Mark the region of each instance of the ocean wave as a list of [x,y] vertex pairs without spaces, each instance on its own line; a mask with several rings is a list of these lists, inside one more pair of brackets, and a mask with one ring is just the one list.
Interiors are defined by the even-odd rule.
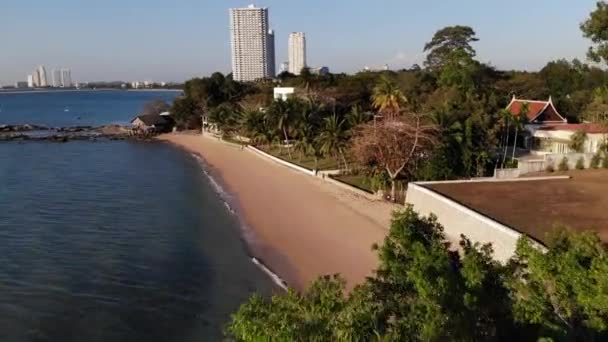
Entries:
[[257,259],[258,258],[253,257],[252,262],[256,265],[265,273],[272,279],[275,284],[287,292],[288,288],[287,283],[275,273],[267,267],[264,263]]
[[[255,237],[253,231],[249,229],[237,213],[230,204],[232,197],[209,172],[207,163],[198,154],[193,154],[193,156],[197,161],[201,167],[202,170],[214,190],[218,195],[226,208],[230,214],[235,216],[239,219],[244,240],[250,246],[255,244]],[[252,262],[261,269],[264,273],[268,275],[275,284],[287,292],[288,287],[286,282],[270,269],[260,260],[252,256]]]

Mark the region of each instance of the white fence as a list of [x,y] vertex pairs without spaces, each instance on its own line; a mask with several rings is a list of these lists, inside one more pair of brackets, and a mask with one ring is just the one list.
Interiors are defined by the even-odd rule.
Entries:
[[261,156],[269,159],[279,164],[300,172],[305,173],[305,174],[315,176],[315,171],[310,170],[305,168],[288,162],[279,158],[278,158],[255,147],[248,144],[247,148],[257,154]]

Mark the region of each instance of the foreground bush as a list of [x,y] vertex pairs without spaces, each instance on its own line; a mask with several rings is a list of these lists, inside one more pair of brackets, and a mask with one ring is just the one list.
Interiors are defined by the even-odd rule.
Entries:
[[590,168],[594,169],[598,169],[600,165],[602,159],[600,154],[598,153],[597,153],[593,155],[593,156],[590,163]]
[[344,281],[338,276],[321,277],[302,295],[290,290],[287,294],[274,296],[269,302],[255,295],[235,313],[226,333],[233,339],[239,341],[421,341],[536,340],[543,337],[558,340],[602,340],[608,337],[608,258],[599,238],[592,233],[576,234],[560,229],[553,237],[546,253],[539,250],[527,238],[520,241],[514,258],[505,266],[492,259],[492,248],[488,245],[474,244],[462,236],[460,253],[453,252],[435,218],[419,217],[410,207],[395,216],[388,236],[378,249],[380,265],[375,275],[349,294],[344,293]]
[[568,163],[568,159],[567,157],[563,157],[558,166],[558,170],[561,171],[568,171],[569,169]]

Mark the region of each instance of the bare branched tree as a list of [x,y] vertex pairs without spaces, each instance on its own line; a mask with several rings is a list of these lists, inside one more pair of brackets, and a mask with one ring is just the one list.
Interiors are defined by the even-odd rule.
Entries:
[[360,126],[353,140],[353,154],[362,165],[377,165],[386,170],[391,180],[391,196],[394,201],[396,188],[395,181],[400,174],[409,176],[420,162],[429,158],[432,148],[437,142],[438,128],[434,125],[429,123],[419,114],[405,114],[397,118],[364,124]]

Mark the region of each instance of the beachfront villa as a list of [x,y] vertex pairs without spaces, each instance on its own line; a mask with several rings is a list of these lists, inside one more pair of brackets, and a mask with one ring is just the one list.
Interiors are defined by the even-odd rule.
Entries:
[[[577,152],[569,148],[573,135],[578,132],[584,132],[587,137],[583,145],[582,153],[597,153],[604,142],[608,129],[600,124],[592,123],[570,124],[564,116],[560,114],[550,97],[547,101],[530,100],[518,99],[514,97],[506,108],[512,115],[517,116],[524,114],[526,115],[525,122],[524,145],[533,155],[560,154],[565,154]],[[528,107],[527,113],[521,113],[526,103]]]

